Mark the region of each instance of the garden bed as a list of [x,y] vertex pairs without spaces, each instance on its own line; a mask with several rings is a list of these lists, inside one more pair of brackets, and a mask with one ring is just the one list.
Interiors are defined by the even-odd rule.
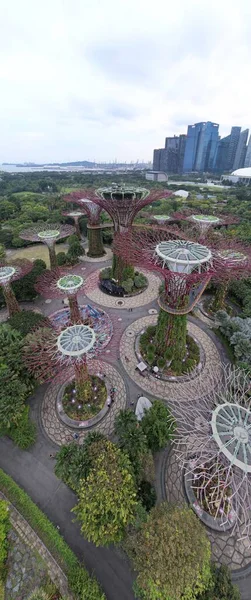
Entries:
[[111,267],[103,269],[100,273],[99,278],[99,287],[103,292],[113,296],[124,297],[130,297],[138,295],[145,291],[147,289],[148,283],[147,279],[143,273],[136,271],[133,278],[129,278],[124,281],[119,285],[112,277],[112,271]]
[[157,355],[155,351],[154,339],[157,326],[151,326],[148,327],[146,331],[142,333],[139,339],[139,349],[144,362],[151,368],[158,366],[160,378],[167,378],[185,375],[189,374],[197,368],[201,362],[200,348],[196,341],[191,336],[187,335],[186,339],[187,355],[183,361],[172,361],[172,349],[167,347],[165,357]]
[[106,386],[103,380],[96,376],[90,374],[91,393],[84,399],[79,396],[75,386],[75,380],[72,380],[64,389],[62,397],[62,405],[64,413],[73,421],[84,421],[94,417],[99,413],[104,406],[107,399],[107,391]]

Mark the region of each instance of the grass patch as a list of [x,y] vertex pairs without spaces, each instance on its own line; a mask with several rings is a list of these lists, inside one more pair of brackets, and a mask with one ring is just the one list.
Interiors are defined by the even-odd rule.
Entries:
[[216,328],[212,328],[212,330],[222,344],[226,352],[228,359],[233,363],[237,362],[236,361],[236,360],[233,348],[227,339],[220,330]]
[[[11,260],[25,258],[31,260],[42,259],[46,264],[49,268],[49,253],[47,247],[43,244],[34,244],[36,245],[29,246],[25,248],[22,248],[15,250],[8,255]],[[60,252],[67,252],[68,248],[68,244],[64,243],[56,244],[55,248],[56,250],[56,255]]]
[[43,542],[70,580],[72,587],[78,574],[81,573],[83,598],[97,600],[105,600],[105,597],[100,588],[95,578],[90,576],[85,568],[80,567],[80,564],[76,556],[67,544],[54,525],[49,520],[46,516],[31,499],[22,488],[19,487],[10,476],[0,469],[0,488],[7,498],[16,508],[27,521]]

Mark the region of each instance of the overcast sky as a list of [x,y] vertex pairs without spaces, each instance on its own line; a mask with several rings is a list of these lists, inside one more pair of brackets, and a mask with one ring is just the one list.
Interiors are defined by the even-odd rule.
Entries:
[[250,68],[251,46],[251,0],[138,0],[6,0],[2,0],[0,26],[0,162],[30,161],[113,160],[151,160],[153,147],[163,147],[165,136],[186,132],[187,124],[209,119],[220,124],[220,135],[226,135],[233,124],[251,128],[251,91]]

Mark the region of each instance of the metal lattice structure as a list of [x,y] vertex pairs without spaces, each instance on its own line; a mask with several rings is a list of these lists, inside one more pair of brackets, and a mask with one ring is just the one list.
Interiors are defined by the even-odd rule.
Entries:
[[31,271],[33,267],[33,263],[26,259],[17,259],[12,261],[6,261],[0,262],[0,285],[2,289],[8,311],[9,315],[10,316],[21,310],[17,301],[11,285],[11,283],[15,281],[20,279],[26,275]]
[[107,345],[106,331],[100,327],[95,330],[90,326],[81,324],[75,324],[58,332],[53,329],[45,328],[41,328],[26,337],[26,344],[23,350],[23,358],[28,370],[33,374],[36,379],[42,383],[57,378],[58,381],[64,381],[65,368],[74,367],[76,381],[81,384],[88,380],[88,363],[98,358],[104,351]]
[[87,226],[89,243],[88,256],[95,258],[103,256],[105,253],[103,245],[102,229],[102,225],[100,222],[100,216],[102,209],[89,198],[85,196],[86,192],[82,190],[77,191],[73,192],[64,197],[64,200],[72,205],[74,204],[80,208],[83,213],[87,215],[87,219],[88,221]]
[[46,298],[58,298],[66,296],[69,302],[71,323],[81,323],[82,319],[78,304],[77,297],[78,293],[82,292],[83,294],[85,284],[85,280],[82,276],[71,273],[66,269],[59,267],[50,271],[46,270],[42,275],[38,277],[35,287],[37,292]]
[[225,226],[229,226],[234,224],[239,223],[239,219],[232,215],[212,215],[201,212],[195,213],[190,209],[188,209],[183,212],[177,212],[173,213],[172,217],[178,221],[188,221],[192,225],[194,225],[199,232],[200,236],[205,236],[209,231],[211,229],[215,227]]
[[27,229],[22,231],[19,235],[20,238],[31,242],[41,242],[47,245],[49,252],[51,269],[56,268],[57,264],[55,249],[55,243],[59,240],[67,237],[74,234],[74,227],[71,225],[64,225],[59,223],[53,224],[45,222],[46,223],[42,223],[36,224],[31,227]]
[[222,367],[222,380],[217,379],[213,371],[210,375],[210,381],[203,383],[202,377],[196,380],[196,391],[200,391],[200,400],[196,402],[189,397],[184,411],[184,399],[173,404],[173,411],[177,426],[174,443],[177,457],[196,495],[199,506],[205,510],[223,526],[230,521],[239,531],[240,538],[248,538],[251,544],[251,384],[249,376],[239,369],[232,367]]
[[79,219],[87,213],[83,210],[80,209],[80,208],[77,210],[67,211],[63,211],[62,214],[64,216],[73,219],[75,225],[76,233],[76,234],[80,240],[81,238],[81,233],[79,223]]

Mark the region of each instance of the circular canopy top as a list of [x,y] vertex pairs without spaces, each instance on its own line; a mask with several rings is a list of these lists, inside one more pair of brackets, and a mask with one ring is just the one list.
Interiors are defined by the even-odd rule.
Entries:
[[202,223],[209,223],[207,224],[219,223],[220,219],[217,217],[210,215],[202,215],[198,214],[200,215],[192,215],[191,219],[192,218],[195,221]]
[[52,239],[57,237],[60,233],[60,231],[58,230],[44,230],[46,231],[42,231],[37,234],[39,238],[44,239]]
[[175,240],[171,241],[164,241],[159,243],[156,247],[156,252],[163,262],[163,266],[167,265],[171,271],[182,273],[191,273],[194,268],[210,261],[212,255],[210,250],[206,247],[198,243],[181,240]]
[[60,278],[57,282],[57,287],[61,290],[68,292],[72,292],[76,291],[83,285],[84,281],[84,280],[81,276],[72,274],[73,275],[67,275]]
[[226,250],[222,250],[218,253],[220,257],[224,259],[225,260],[230,260],[238,262],[242,262],[246,260],[247,257],[246,257],[244,253],[230,249],[224,249]]
[[83,216],[83,213],[80,211],[71,211],[73,212],[69,212],[68,215],[68,216],[73,217],[79,217]]
[[170,216],[164,215],[154,215],[154,219],[161,221],[169,220],[170,218]]
[[10,279],[14,274],[16,271],[17,270],[13,267],[7,266],[4,266],[0,267],[0,282],[6,281]]
[[59,336],[57,342],[58,350],[64,355],[75,357],[80,357],[85,354],[93,348],[95,342],[96,336],[92,328],[84,325],[75,325],[69,327],[62,332]]
[[223,454],[228,458],[231,465],[235,465],[245,472],[251,472],[251,411],[237,404],[227,402],[217,406],[212,415],[211,425],[214,439]]

